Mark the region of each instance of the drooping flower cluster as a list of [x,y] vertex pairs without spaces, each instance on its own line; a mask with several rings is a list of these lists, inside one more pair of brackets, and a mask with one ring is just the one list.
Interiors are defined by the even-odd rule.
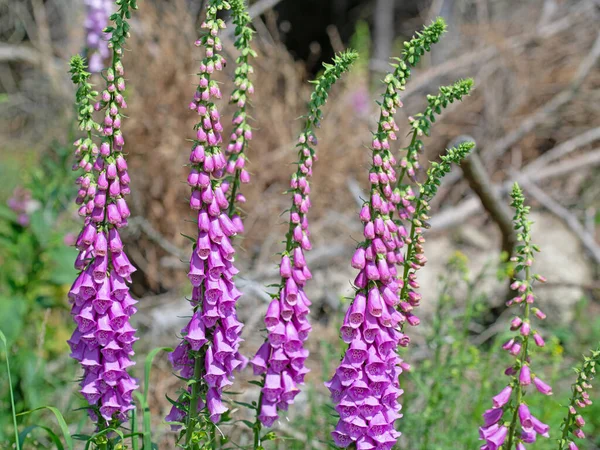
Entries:
[[[423,230],[428,227],[426,214],[428,206],[423,196],[419,200],[422,204],[417,204],[415,200],[416,197],[411,182],[418,185],[417,174],[420,168],[419,155],[423,150],[423,143],[420,137],[424,135],[429,136],[432,124],[435,120],[435,114],[440,114],[444,108],[455,101],[460,101],[464,96],[468,96],[473,86],[472,78],[456,81],[453,85],[440,87],[438,95],[427,95],[428,106],[424,112],[409,118],[412,130],[411,141],[400,163],[401,168],[397,185],[400,191],[401,201],[395,221],[398,226],[409,223],[410,228],[406,241],[408,245],[405,252],[404,272],[402,276],[403,286],[400,293],[400,301],[404,304],[408,303],[413,308],[419,307],[421,295],[418,291],[417,271],[425,265],[427,260],[424,254],[424,243]],[[414,315],[407,322],[411,325],[418,325],[420,320]]]
[[305,284],[311,277],[311,273],[306,263],[305,252],[311,249],[310,234],[308,228],[308,212],[311,205],[309,195],[313,164],[317,159],[314,146],[318,143],[314,132],[322,118],[321,107],[326,103],[329,91],[333,84],[346,72],[357,57],[356,53],[349,51],[335,56],[333,65],[325,64],[325,70],[316,82],[316,86],[309,103],[309,112],[306,118],[304,129],[298,140],[298,168],[291,179],[289,192],[292,196],[286,245],[279,265],[281,278],[279,289],[269,305],[265,319],[268,337],[251,362],[255,375],[263,375],[261,394],[257,412],[257,419],[266,426],[270,427],[278,417],[278,410],[286,410],[299,392],[298,385],[303,383],[308,370],[304,364],[309,352],[302,344],[307,340],[311,327],[308,318],[310,302],[304,291]]
[[233,129],[227,149],[228,154],[226,171],[228,176],[227,181],[230,186],[228,216],[233,217],[236,213],[236,204],[245,202],[245,197],[239,191],[240,183],[248,183],[250,179],[250,174],[245,168],[247,160],[245,149],[252,138],[252,128],[248,122],[247,107],[249,96],[254,93],[254,87],[249,77],[254,71],[249,62],[250,57],[256,57],[256,53],[251,46],[252,37],[254,32],[250,26],[251,19],[247,11],[243,0],[230,0],[233,13],[233,22],[236,26],[235,30],[236,40],[234,45],[241,52],[236,61],[235,78],[234,83],[236,87],[231,95],[230,104],[235,104],[237,107],[232,120]]
[[[128,411],[132,409],[132,394],[138,385],[126,370],[135,363],[131,359],[133,352],[132,344],[137,339],[129,321],[137,302],[130,296],[128,284],[135,269],[126,256],[118,230],[126,226],[130,214],[125,198],[129,191],[129,178],[123,151],[124,140],[121,131],[121,118],[118,109],[126,106],[122,94],[125,88],[123,79],[124,73],[121,61],[122,45],[128,33],[128,25],[125,19],[136,6],[135,0],[121,0],[117,14],[113,15],[116,27],[112,30],[113,65],[107,72],[108,87],[102,93],[102,100],[96,104],[96,110],[106,109],[106,114],[103,126],[95,123],[92,118],[93,102],[97,94],[92,89],[83,59],[77,55],[71,62],[72,79],[78,85],[77,98],[80,129],[88,131],[87,138],[75,141],[77,163],[73,168],[81,168],[85,173],[76,180],[80,188],[76,201],[80,206],[79,213],[84,219],[85,224],[75,243],[79,253],[74,267],[80,272],[69,292],[69,298],[72,303],[71,313],[77,326],[69,342],[72,351],[71,356],[80,362],[84,370],[80,391],[89,403],[89,413],[100,429],[127,420]],[[101,131],[104,137],[99,148],[93,141],[92,130]]]
[[[395,353],[398,346],[407,346],[410,340],[402,331],[402,325],[413,320],[411,303],[400,301],[400,291],[404,281],[398,277],[397,268],[404,260],[402,249],[407,245],[406,232],[371,205],[379,204],[377,186],[382,184],[378,175],[378,182],[371,185],[371,197],[361,212],[366,240],[358,247],[352,260],[352,266],[361,270],[355,281],[357,289],[354,299],[347,313],[341,330],[342,338],[349,346],[332,380],[326,384],[330,390],[340,419],[332,435],[337,445],[344,448],[355,442],[357,449],[391,449],[395,444],[399,434],[394,427],[394,421],[401,416],[398,398],[402,393],[397,377],[409,366]],[[447,151],[439,163],[432,163],[426,180],[420,187],[420,193],[416,203],[415,216],[419,218],[435,193],[440,181],[450,170],[452,163],[458,163],[468,155],[475,144],[468,142]],[[377,232],[378,224],[383,222],[383,232]],[[384,174],[395,176],[394,172],[388,169]],[[378,152],[374,151],[374,161],[378,160]],[[394,204],[392,198],[387,202]]]
[[205,49],[205,57],[200,64],[199,74],[200,80],[190,108],[195,110],[201,118],[196,127],[196,138],[189,158],[190,170],[187,181],[191,189],[190,208],[197,212],[197,238],[190,259],[188,277],[193,287],[191,302],[193,314],[188,324],[181,331],[184,339],[170,355],[174,370],[183,378],[190,381],[188,390],[183,392],[167,417],[167,421],[184,423],[189,437],[199,422],[209,420],[216,424],[227,409],[222,402],[223,389],[232,384],[233,371],[245,365],[246,360],[238,351],[241,340],[242,325],[236,318],[236,302],[242,294],[235,286],[233,278],[238,272],[234,266],[235,251],[230,240],[233,236],[243,231],[241,220],[237,215],[229,218],[227,192],[230,184],[223,180],[226,171],[227,161],[221,149],[223,128],[213,99],[221,98],[220,87],[210,76],[224,67],[226,60],[218,53],[223,49],[218,33],[226,24],[216,16],[219,10],[230,8],[229,2],[222,0],[210,0],[207,6],[207,16],[201,27],[207,32],[195,43]]
[[[419,298],[416,293],[401,295],[409,266],[403,251],[404,247],[412,244],[407,231],[400,220],[393,220],[394,213],[399,213],[400,218],[406,220],[415,212],[414,193],[400,190],[401,179],[396,176],[396,161],[390,150],[390,141],[396,140],[398,128],[393,117],[401,103],[398,91],[403,90],[410,73],[409,65],[414,65],[431,44],[437,42],[445,29],[445,23],[440,18],[405,45],[404,57],[398,60],[393,73],[388,74],[384,80],[386,91],[380,104],[381,110],[378,128],[372,143],[372,164],[369,176],[371,186],[370,197],[361,210],[360,217],[364,225],[364,242],[359,245],[352,259],[352,266],[360,270],[354,282],[356,289],[355,297],[345,316],[341,331],[342,338],[349,346],[334,376],[326,385],[330,389],[340,419],[332,435],[338,447],[346,447],[354,443],[357,449],[378,448],[392,448],[399,435],[394,428],[394,421],[401,416],[398,399],[402,392],[398,382],[398,375],[409,366],[396,354],[396,347],[409,345],[409,338],[401,331],[403,323],[418,324],[418,318],[411,313]],[[416,281],[411,278],[406,282],[416,289]],[[405,266],[404,274],[397,269]],[[407,167],[404,163],[403,174]]]
[[86,16],[84,24],[86,33],[86,45],[88,56],[90,73],[98,73],[103,69],[105,60],[110,56],[110,50],[108,44],[110,35],[103,30],[108,26],[109,18],[113,10],[113,1],[109,0],[85,0],[86,10]]
[[[534,281],[545,282],[543,276],[530,272],[534,259],[534,253],[540,249],[531,242],[531,222],[528,218],[530,208],[524,204],[524,195],[516,182],[511,194],[512,205],[515,209],[514,225],[518,233],[517,240],[522,243],[516,247],[516,255],[511,259],[516,262],[515,273],[525,272],[524,279],[516,278],[510,287],[518,294],[507,302],[508,307],[514,305],[520,309],[522,315],[516,315],[511,322],[511,329],[516,335],[504,344],[502,348],[515,357],[515,363],[506,369],[505,374],[511,378],[510,383],[497,395],[493,399],[493,407],[484,413],[484,426],[480,428],[480,439],[486,441],[483,450],[494,450],[501,448],[524,450],[526,444],[535,442],[538,435],[548,437],[549,427],[532,415],[524,399],[524,394],[528,385],[533,384],[539,392],[545,395],[551,395],[553,389],[531,371],[531,340],[539,347],[545,346],[544,340],[532,325],[531,320],[535,315],[538,319],[545,319],[545,313],[533,306],[535,299],[532,288]],[[508,421],[503,419],[508,413]]]
[[562,427],[562,435],[559,441],[559,450],[578,450],[578,447],[572,439],[575,437],[581,439],[586,439],[582,429],[586,422],[578,412],[578,409],[583,409],[592,404],[588,391],[592,387],[591,383],[596,375],[596,370],[600,365],[600,347],[596,350],[591,352],[591,356],[585,356],[584,361],[581,367],[574,370],[578,375],[577,379],[572,388],[572,395],[568,409],[568,413],[563,422]]

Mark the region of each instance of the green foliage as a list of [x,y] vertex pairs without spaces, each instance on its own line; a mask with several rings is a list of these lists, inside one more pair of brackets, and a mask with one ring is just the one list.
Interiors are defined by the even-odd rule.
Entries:
[[[580,367],[574,368],[574,370],[577,375],[577,379],[572,387],[572,394],[566,416],[561,426],[562,432],[562,437],[558,440],[559,446],[559,450],[566,450],[570,442],[574,439],[576,430],[582,427],[583,418],[581,414],[586,412],[581,407],[589,400],[589,394],[588,390],[592,388],[592,382],[597,374],[597,370],[600,366],[600,344],[598,349],[590,352],[590,356],[584,356],[583,361]],[[580,410],[578,415],[577,409]]]
[[[79,55],[74,55],[70,61],[70,69],[71,79],[74,84],[78,86],[76,93],[76,100],[79,128],[90,132],[93,130],[100,131],[100,125],[93,120],[94,106],[98,92],[93,90],[92,86],[89,81],[91,74],[86,71],[87,67],[85,59]],[[91,147],[94,144],[91,138],[87,144]]]
[[409,41],[404,43],[403,60],[412,66],[416,65],[423,54],[430,51],[431,45],[438,42],[441,36],[446,30],[446,24],[443,18],[438,17],[432,24],[424,28],[421,32],[417,32],[413,38]]
[[[33,409],[52,399],[55,391],[63,389],[67,380],[73,379],[71,373],[64,373],[60,376],[51,377],[46,369],[46,361],[64,355],[68,352],[69,322],[65,293],[76,274],[72,264],[76,256],[76,250],[67,246],[63,241],[76,238],[69,230],[74,230],[73,211],[68,207],[73,189],[68,177],[70,173],[70,152],[66,148],[55,146],[42,155],[40,162],[25,174],[21,191],[27,193],[27,222],[20,221],[20,215],[4,205],[0,205],[0,321],[0,327],[5,333],[9,352],[12,356],[12,383],[17,411]],[[9,411],[8,380],[2,376],[0,380],[0,410]],[[10,416],[0,413],[0,448],[9,436],[8,430]],[[20,417],[19,421],[25,426],[31,421],[28,417]]]
[[5,353],[6,369],[8,384],[8,388],[10,400],[10,404],[11,414],[15,436],[16,448],[19,450],[20,448],[20,441],[18,433],[16,414],[16,409],[15,405],[14,394],[12,386],[12,381],[10,365],[9,354],[7,340],[3,332],[0,329],[0,340],[2,341]]
[[474,85],[473,79],[470,78],[456,81],[453,85],[439,87],[439,95],[427,95],[427,100],[428,106],[424,112],[416,115],[411,121],[411,125],[419,137],[423,135],[429,136],[432,124],[435,122],[435,115],[441,114],[443,109],[456,101],[460,101],[464,97],[469,95]]
[[432,162],[427,172],[427,179],[421,186],[420,192],[421,196],[421,202],[429,202],[435,195],[443,177],[451,171],[452,164],[459,164],[463,159],[467,157],[475,145],[473,142],[465,142],[454,148],[448,149],[446,153],[440,157],[441,162]]
[[327,101],[331,87],[340,79],[343,74],[349,70],[351,65],[358,59],[358,54],[352,50],[347,50],[334,56],[332,64],[327,63],[323,63],[324,70],[317,80],[311,81],[315,86],[311,95],[308,107],[309,112],[306,118],[305,127],[305,134],[314,127],[318,127],[322,117],[322,112],[321,108]]

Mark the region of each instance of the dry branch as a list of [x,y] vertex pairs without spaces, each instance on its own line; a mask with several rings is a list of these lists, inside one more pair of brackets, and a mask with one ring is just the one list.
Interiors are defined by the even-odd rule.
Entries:
[[541,168],[549,163],[562,157],[574,151],[583,146],[600,139],[600,127],[597,127],[575,137],[557,146],[541,155],[534,161],[526,166],[524,170],[526,172],[533,172]]
[[462,162],[461,166],[463,173],[471,188],[478,196],[484,209],[487,211],[490,217],[498,226],[502,235],[502,250],[511,256],[516,243],[516,237],[514,231],[511,212],[498,191],[494,186],[477,153],[472,153],[467,159]]
[[587,231],[575,215],[561,205],[555,200],[538,187],[526,176],[517,172],[513,172],[514,176],[517,180],[527,192],[549,211],[565,222],[566,225],[570,227],[596,262],[600,264],[600,248],[591,235]]
[[569,102],[575,95],[581,86],[583,82],[600,57],[600,31],[592,48],[580,65],[576,73],[569,86],[537,110],[531,115],[522,121],[520,126],[515,130],[493,144],[483,155],[484,162],[488,163],[496,160],[502,156],[515,144],[532,131],[538,126],[549,121],[557,110]]
[[[599,148],[566,162],[560,162],[547,167],[531,172],[526,169],[523,171],[532,181],[537,182],[550,178],[562,176],[577,171],[592,168],[600,165],[600,148]],[[464,200],[457,205],[446,209],[431,218],[430,222],[434,230],[440,230],[447,229],[462,223],[468,218],[474,215],[481,210],[481,203],[478,197],[471,197]],[[502,196],[508,193],[515,180],[510,179],[499,186],[495,185],[492,189],[497,192],[497,194]]]

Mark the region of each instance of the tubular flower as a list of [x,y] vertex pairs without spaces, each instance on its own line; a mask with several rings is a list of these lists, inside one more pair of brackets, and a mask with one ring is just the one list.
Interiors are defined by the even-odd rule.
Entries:
[[250,56],[256,57],[256,53],[251,47],[253,31],[249,26],[251,21],[243,0],[232,0],[233,21],[236,26],[235,30],[236,40],[234,45],[241,52],[236,61],[235,78],[234,83],[236,87],[231,95],[230,104],[234,104],[238,107],[232,118],[233,129],[227,149],[228,156],[226,170],[228,176],[227,180],[232,186],[229,196],[229,215],[235,222],[241,222],[236,212],[236,202],[245,203],[245,198],[239,191],[240,183],[244,184],[250,182],[250,176],[245,167],[247,160],[245,153],[245,149],[252,138],[252,129],[248,122],[247,105],[249,95],[254,94],[254,87],[249,77],[254,71],[249,62]]
[[247,360],[238,352],[242,325],[236,318],[236,303],[242,293],[235,287],[233,278],[238,272],[234,265],[235,252],[230,239],[243,229],[228,216],[229,201],[226,196],[228,184],[223,182],[227,161],[221,150],[223,128],[213,99],[222,97],[219,86],[211,77],[214,71],[221,71],[226,62],[219,53],[223,48],[217,33],[226,26],[224,22],[216,17],[219,10],[230,8],[229,2],[221,0],[210,0],[207,6],[207,16],[201,27],[206,31],[196,44],[204,48],[206,54],[200,65],[198,86],[190,106],[201,117],[196,127],[196,137],[190,156],[190,171],[187,182],[191,188],[190,208],[196,212],[198,229],[196,241],[190,258],[188,277],[193,287],[191,302],[193,313],[189,322],[181,331],[183,339],[170,356],[173,367],[179,376],[189,381],[190,388],[182,393],[167,417],[167,421],[185,423],[188,438],[198,424],[217,423],[227,409],[222,402],[223,389],[232,384],[233,371],[244,366]]
[[[408,283],[416,290],[416,282],[406,277],[413,241],[408,240],[408,232],[400,220],[393,220],[394,213],[407,220],[409,215],[401,213],[406,210],[419,217],[431,194],[435,194],[436,183],[449,170],[451,162],[458,162],[472,149],[472,143],[450,150],[440,164],[433,164],[427,181],[421,188],[422,194],[414,205],[415,197],[411,190],[409,198],[400,188],[401,181],[395,172],[396,161],[390,150],[390,141],[396,140],[398,128],[393,118],[397,108],[402,106],[398,92],[403,90],[410,74],[410,68],[431,45],[437,41],[446,28],[444,22],[439,19],[405,45],[404,54],[384,80],[386,90],[380,103],[381,108],[378,126],[371,145],[372,162],[369,174],[370,196],[362,208],[359,216],[364,225],[363,233],[365,240],[358,247],[352,259],[352,266],[360,271],[354,281],[356,289],[354,299],[347,311],[341,330],[342,339],[349,345],[332,379],[327,383],[340,418],[332,437],[340,448],[353,444],[359,449],[381,448],[388,449],[393,447],[399,435],[394,426],[395,419],[401,417],[398,399],[402,393],[398,381],[399,374],[410,367],[396,353],[397,346],[408,346],[410,339],[401,331],[405,321],[415,326],[419,321],[411,312],[419,299],[417,292],[401,294]],[[397,269],[405,266],[404,277]]]
[[[600,347],[596,350],[591,352],[591,355],[584,357],[584,361],[581,367],[574,370],[578,374],[577,379],[572,388],[572,394],[568,408],[568,413],[563,422],[562,426],[562,435],[559,441],[559,450],[578,450],[578,446],[574,442],[573,438],[585,439],[585,435],[582,430],[585,421],[578,411],[592,404],[588,391],[592,387],[591,383],[596,375],[596,370],[600,363]],[[544,384],[540,386],[542,390],[550,389]]]
[[108,26],[109,18],[113,10],[113,2],[110,0],[85,0],[86,10],[86,18],[84,23],[86,34],[86,47],[88,52],[89,66],[90,73],[98,73],[103,69],[105,60],[110,56],[108,41],[111,36],[103,31]]
[[[139,386],[126,370],[135,363],[131,359],[133,352],[132,345],[137,339],[129,321],[137,302],[130,296],[128,284],[135,269],[124,252],[118,229],[126,226],[129,211],[124,197],[129,193],[127,167],[123,154],[123,141],[118,107],[124,107],[122,78],[124,74],[121,60],[122,46],[129,26],[125,20],[136,7],[135,0],[126,0],[119,3],[119,10],[112,19],[121,26],[107,29],[112,34],[110,43],[113,49],[113,65],[108,69],[106,97],[98,105],[98,109],[106,108],[109,126],[106,119],[103,127],[92,120],[92,104],[97,94],[88,82],[90,76],[81,57],[75,56],[71,61],[72,80],[78,85],[77,98],[80,129],[88,131],[87,138],[75,142],[77,163],[73,169],[82,168],[85,173],[76,180],[80,187],[76,201],[80,206],[79,213],[84,219],[84,227],[77,239],[76,246],[80,252],[74,265],[80,272],[69,292],[69,298],[72,303],[71,313],[77,326],[69,342],[72,351],[71,356],[80,362],[84,370],[80,391],[89,404],[89,413],[100,429],[117,425],[127,419],[128,411],[132,409],[132,393]],[[101,130],[105,137],[99,149],[92,141],[91,130]]]
[[[517,239],[522,243],[516,247],[516,255],[511,259],[516,262],[515,273],[525,272],[524,280],[516,278],[510,287],[516,291],[516,296],[507,302],[507,306],[515,306],[522,310],[522,315],[515,316],[511,322],[511,329],[516,335],[503,345],[503,349],[515,356],[515,363],[504,372],[511,377],[510,383],[497,395],[493,398],[493,407],[484,414],[484,424],[480,429],[480,439],[486,442],[482,449],[487,450],[494,450],[500,447],[510,449],[514,446],[519,449],[525,449],[525,444],[535,442],[537,434],[548,438],[549,427],[533,416],[523,398],[528,385],[533,384],[539,392],[545,395],[552,395],[552,389],[530,369],[532,340],[538,346],[543,346],[544,342],[537,330],[533,328],[532,320],[534,315],[540,318],[546,317],[540,310],[533,306],[535,297],[532,289],[534,281],[546,281],[541,275],[532,274],[531,269],[534,259],[534,253],[540,249],[531,242],[531,222],[528,218],[530,208],[524,204],[524,195],[516,182],[511,193],[512,205],[515,209],[514,225],[518,233]],[[507,421],[502,421],[506,413],[508,416]]]
[[[395,429],[394,422],[401,417],[398,399],[403,392],[399,385],[398,376],[409,367],[396,353],[397,346],[406,347],[411,340],[402,332],[402,325],[411,320],[409,304],[402,304],[400,294],[403,280],[398,277],[397,269],[404,261],[402,251],[407,242],[403,238],[406,233],[385,215],[380,208],[398,208],[398,203],[391,198],[381,202],[380,197],[386,187],[372,177],[370,201],[363,206],[360,216],[364,224],[365,241],[358,246],[351,264],[360,271],[355,280],[356,291],[354,299],[347,312],[341,330],[342,339],[349,345],[334,376],[326,385],[330,391],[340,419],[332,436],[337,446],[345,448],[354,442],[357,449],[391,449],[400,435]],[[426,180],[420,187],[420,194],[416,202],[415,217],[420,217],[424,208],[435,194],[440,181],[450,170],[452,163],[458,163],[467,156],[475,144],[469,142],[448,150],[439,163],[432,163]],[[381,158],[385,162],[389,155],[373,149],[373,165],[371,173],[384,173],[392,179],[395,175],[393,165],[385,172],[377,169],[376,162]],[[383,226],[373,235],[368,224],[383,221]]]
[[[286,410],[299,392],[298,385],[303,383],[308,370],[304,363],[308,355],[308,350],[303,346],[311,329],[308,319],[309,307],[311,303],[304,291],[305,284],[312,276],[305,259],[305,252],[311,249],[310,234],[308,228],[308,212],[311,205],[309,195],[313,164],[317,159],[314,147],[318,143],[313,129],[319,126],[322,117],[321,108],[327,100],[329,90],[357,58],[357,53],[349,51],[340,54],[334,58],[334,65],[324,64],[325,70],[316,82],[309,104],[309,112],[305,119],[304,129],[300,135],[297,145],[298,153],[298,170],[292,175],[289,192],[292,196],[286,245],[279,266],[281,278],[278,292],[274,294],[264,321],[268,332],[268,337],[251,362],[255,375],[262,375],[262,388],[257,413],[257,434],[260,430],[260,424],[270,427],[277,418],[279,410]],[[255,433],[255,444],[259,444],[260,436]]]

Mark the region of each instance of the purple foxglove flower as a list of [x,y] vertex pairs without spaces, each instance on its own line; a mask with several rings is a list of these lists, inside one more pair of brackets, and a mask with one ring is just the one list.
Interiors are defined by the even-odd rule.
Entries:
[[220,420],[220,416],[228,410],[221,401],[221,396],[215,388],[210,388],[207,393],[207,399],[206,403],[210,414],[210,420],[214,423],[218,423]]
[[532,424],[533,424],[533,428],[535,432],[545,437],[548,437],[549,427],[548,425],[541,422],[540,420],[533,416],[531,416]]
[[[516,448],[521,450],[525,448],[524,444],[535,442],[538,434],[548,438],[549,427],[541,422],[532,415],[527,405],[520,400],[528,387],[533,382],[539,392],[548,395],[552,393],[551,388],[531,372],[530,340],[532,330],[530,322],[532,317],[531,312],[539,318],[544,318],[537,313],[538,309],[530,306],[536,300],[532,290],[533,279],[537,279],[535,275],[531,275],[527,270],[525,279],[514,279],[510,289],[518,291],[519,295],[508,302],[509,306],[515,304],[524,309],[523,318],[516,316],[511,322],[511,330],[516,332],[514,336],[504,344],[503,348],[516,357],[516,362],[505,370],[505,374],[513,378],[511,382],[500,394],[493,398],[494,408],[501,408],[509,402],[513,389],[519,402],[515,414],[511,414],[513,419],[507,425],[510,432],[502,438],[502,443],[496,439],[481,438],[487,441],[487,447],[495,449],[508,438],[508,448],[515,444]],[[515,183],[511,196],[516,213],[514,218],[515,229],[519,231],[522,240],[529,243],[531,238],[528,216],[529,208],[525,206],[523,193]],[[533,263],[533,249],[535,245],[517,246],[513,261],[530,268]],[[545,346],[544,341],[537,332],[533,330],[533,339],[537,346]],[[486,425],[496,420],[489,410],[483,415]],[[521,426],[521,435],[517,437],[517,419]]]
[[493,401],[494,408],[500,408],[507,404],[509,400],[512,393],[512,387],[510,386],[506,386],[501,392],[492,399]]
[[[200,65],[200,78],[190,109],[199,114],[199,122],[196,132],[196,138],[190,154],[190,173],[187,180],[191,187],[190,208],[196,211],[198,229],[195,247],[191,254],[188,275],[193,288],[191,303],[194,310],[191,320],[182,331],[184,340],[170,356],[174,370],[183,378],[193,381],[186,395],[179,398],[180,408],[186,416],[195,401],[199,410],[207,409],[211,421],[216,424],[228,409],[222,402],[223,391],[232,384],[234,371],[244,367],[248,361],[239,352],[242,327],[236,316],[236,303],[242,294],[234,285],[234,277],[238,272],[234,265],[235,251],[230,238],[244,229],[242,223],[234,208],[235,197],[227,197],[228,192],[233,192],[230,179],[223,175],[228,162],[221,149],[223,129],[214,99],[220,97],[220,92],[211,76],[214,70],[220,70],[225,62],[218,54],[222,47],[216,36],[217,29],[210,24],[217,21],[211,6],[208,15],[202,26],[213,36],[199,42],[205,47],[206,56]],[[260,351],[251,363],[256,371],[265,372],[270,353],[267,348]],[[201,362],[204,368],[199,379],[194,373],[195,362]],[[278,319],[278,312],[272,315]]]
[[529,367],[526,363],[521,368],[520,372],[519,373],[519,381],[521,385],[526,386],[530,384],[531,382],[531,375]]
[[533,382],[535,386],[539,392],[545,395],[552,395],[552,388],[542,380],[538,377],[534,377]]
[[495,408],[486,411],[483,416],[484,418],[485,426],[488,427],[491,425],[495,424],[502,418],[503,414],[503,409],[501,408]]
[[518,414],[521,425],[523,429],[531,429],[533,428],[533,424],[532,417],[530,413],[529,408],[523,403],[519,405],[518,410]]
[[[306,283],[312,276],[307,266],[304,252],[311,249],[310,234],[308,227],[308,214],[311,204],[309,196],[313,164],[316,159],[314,148],[317,142],[311,129],[315,127],[320,108],[325,103],[327,90],[342,72],[333,74],[329,68],[317,83],[323,88],[316,90],[309,105],[311,112],[307,117],[306,126],[299,139],[299,160],[296,173],[292,175],[290,184],[292,206],[289,213],[289,234],[280,264],[281,281],[279,291],[269,306],[265,318],[268,334],[266,341],[269,351],[262,346],[252,362],[256,372],[264,374],[264,359],[268,354],[258,418],[264,426],[271,426],[278,417],[278,410],[286,410],[299,390],[298,385],[303,383],[308,370],[304,364],[308,352],[303,347],[308,337],[311,327],[307,319],[310,303],[304,291]],[[345,383],[358,376],[358,372],[349,365],[340,371]],[[347,335],[357,333],[356,329],[348,325]],[[235,152],[237,147],[232,141],[230,148]],[[344,70],[349,62],[343,61]],[[287,355],[287,361],[281,354]],[[236,131],[236,136],[242,135]]]

